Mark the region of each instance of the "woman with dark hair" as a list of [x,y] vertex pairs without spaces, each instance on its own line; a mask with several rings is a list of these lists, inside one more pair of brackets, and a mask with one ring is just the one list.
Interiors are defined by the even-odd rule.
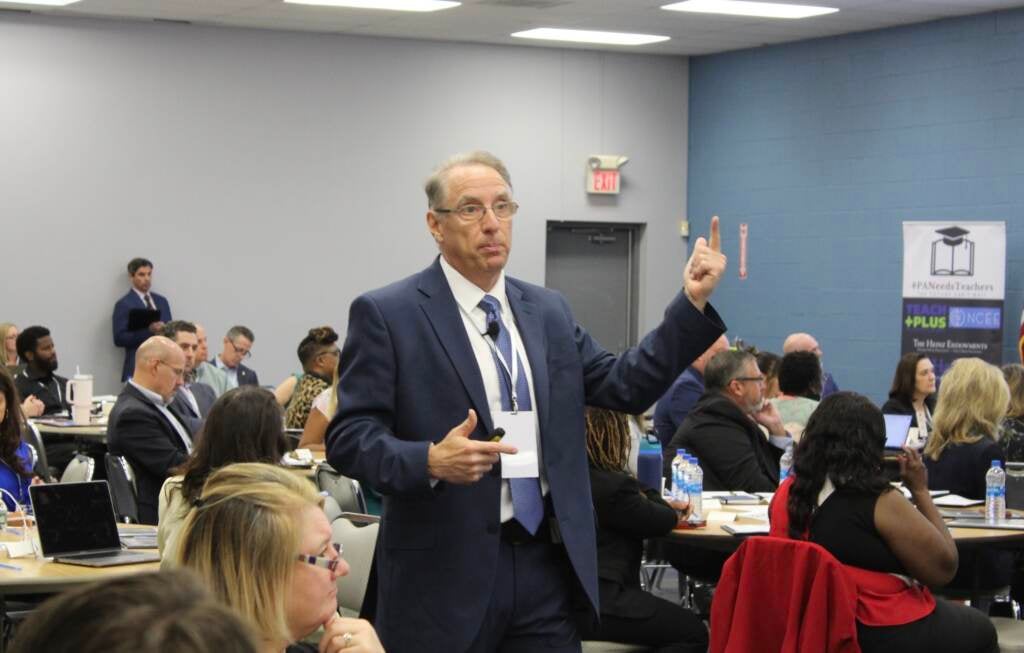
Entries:
[[917,443],[920,448],[926,444],[933,427],[932,415],[936,404],[936,376],[932,362],[925,355],[918,353],[909,353],[902,356],[896,368],[888,400],[882,405],[882,413],[887,414],[912,415],[911,427],[918,429]]
[[287,407],[285,422],[288,429],[303,429],[309,416],[312,405],[317,396],[330,387],[341,352],[336,344],[340,336],[329,325],[311,329],[305,338],[300,342],[297,353],[303,369],[303,375],[298,381]]
[[929,494],[926,469],[918,452],[908,447],[900,457],[900,472],[904,485],[911,493],[913,504],[889,484],[883,472],[884,422],[881,412],[865,396],[841,391],[824,399],[808,422],[803,438],[796,448],[792,475],[777,490],[770,508],[771,535],[808,540],[826,548],[845,568],[858,590],[857,611],[858,639],[862,652],[925,653],[995,653],[998,649],[995,628],[981,611],[932,597],[926,586],[942,586],[954,576],[958,562],[957,548]]
[[7,510],[14,511],[19,509],[12,498],[16,498],[19,505],[24,506],[29,503],[28,486],[32,483],[33,477],[32,466],[33,462],[30,448],[22,439],[23,420],[19,396],[13,379],[5,368],[0,368],[0,486],[5,492],[1,493]]
[[769,400],[775,405],[786,429],[796,440],[800,439],[809,418],[819,404],[822,386],[822,372],[820,360],[816,354],[806,351],[797,351],[784,355],[778,369],[778,385],[780,393],[776,398]]
[[282,425],[281,409],[271,391],[255,386],[241,386],[225,393],[215,402],[197,439],[192,454],[181,467],[174,470],[161,489],[159,499],[158,545],[165,560],[172,560],[177,531],[190,506],[198,499],[209,475],[220,468],[234,463],[251,462],[278,464],[288,448]]
[[594,507],[597,517],[597,531],[600,625],[595,627],[588,614],[580,619],[581,638],[644,645],[661,653],[706,652],[708,644],[707,630],[697,615],[676,604],[643,591],[639,584],[639,572],[644,538],[663,536],[671,532],[678,522],[677,510],[686,506],[671,506],[662,499],[658,490],[645,490],[627,470],[630,441],[628,415],[588,406],[586,410],[586,443]]

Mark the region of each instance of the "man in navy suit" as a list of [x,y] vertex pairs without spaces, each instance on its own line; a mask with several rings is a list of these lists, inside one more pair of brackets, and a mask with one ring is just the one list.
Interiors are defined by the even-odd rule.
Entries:
[[[140,344],[151,336],[161,333],[165,323],[172,319],[169,301],[163,296],[151,291],[153,263],[147,259],[137,257],[128,262],[127,269],[131,280],[132,288],[121,298],[115,304],[112,317],[112,325],[114,345],[125,348],[125,355],[121,380],[126,381],[133,371],[136,351]],[[159,310],[159,319],[146,327],[137,329],[129,329],[130,312],[137,309]]]
[[388,652],[580,651],[570,603],[577,598],[592,616],[597,610],[596,540],[584,437],[585,403],[637,414],[651,405],[679,373],[726,330],[707,300],[726,267],[719,247],[717,218],[713,219],[711,246],[699,238],[684,274],[685,289],[669,304],[663,324],[618,358],[602,349],[573,319],[566,301],[558,293],[503,275],[511,244],[511,219],[517,211],[507,170],[492,154],[476,152],[451,158],[427,181],[427,225],[442,254],[427,270],[356,298],[350,309],[348,333],[340,361],[339,409],[327,432],[328,461],[344,474],[366,482],[385,496],[377,555],[378,593],[375,625]]
[[185,371],[185,354],[174,342],[163,336],[154,336],[140,345],[132,378],[123,388],[108,419],[107,438],[110,453],[125,456],[135,472],[137,488],[137,503],[140,522],[147,524],[157,524],[159,491],[171,470],[182,464],[191,452],[193,432],[189,430],[187,421],[173,403],[175,392],[182,384]]

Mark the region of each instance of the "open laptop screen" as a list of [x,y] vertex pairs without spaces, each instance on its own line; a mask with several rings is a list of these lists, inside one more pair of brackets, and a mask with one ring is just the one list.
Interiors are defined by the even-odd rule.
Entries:
[[106,481],[92,482],[36,485],[30,486],[30,494],[39,534],[43,554],[49,557],[91,551],[115,550],[121,548],[109,490]]
[[902,449],[906,441],[912,418],[913,417],[909,415],[884,414],[886,437],[885,449],[894,450]]

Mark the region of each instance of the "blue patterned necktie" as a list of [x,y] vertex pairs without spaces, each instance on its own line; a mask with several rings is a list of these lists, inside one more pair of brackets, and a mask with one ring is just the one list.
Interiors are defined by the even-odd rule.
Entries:
[[[497,333],[492,337],[501,356],[508,365],[507,370],[493,348],[492,353],[499,376],[499,382],[502,410],[509,411],[513,410],[511,389],[513,380],[510,376],[513,352],[510,335],[501,322],[501,303],[492,295],[485,295],[478,305],[486,314],[488,333]],[[538,478],[510,478],[509,481],[515,519],[532,535],[536,533],[544,514],[543,500]],[[515,381],[515,393],[518,410],[528,411],[532,410],[529,388],[529,382],[520,358],[516,351],[516,360],[518,371]]]

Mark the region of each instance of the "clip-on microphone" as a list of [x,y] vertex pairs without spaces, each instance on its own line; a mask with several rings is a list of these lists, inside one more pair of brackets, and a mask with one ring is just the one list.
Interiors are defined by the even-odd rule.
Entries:
[[488,323],[486,331],[482,335],[490,336],[492,339],[496,339],[500,331],[500,326],[497,320]]

